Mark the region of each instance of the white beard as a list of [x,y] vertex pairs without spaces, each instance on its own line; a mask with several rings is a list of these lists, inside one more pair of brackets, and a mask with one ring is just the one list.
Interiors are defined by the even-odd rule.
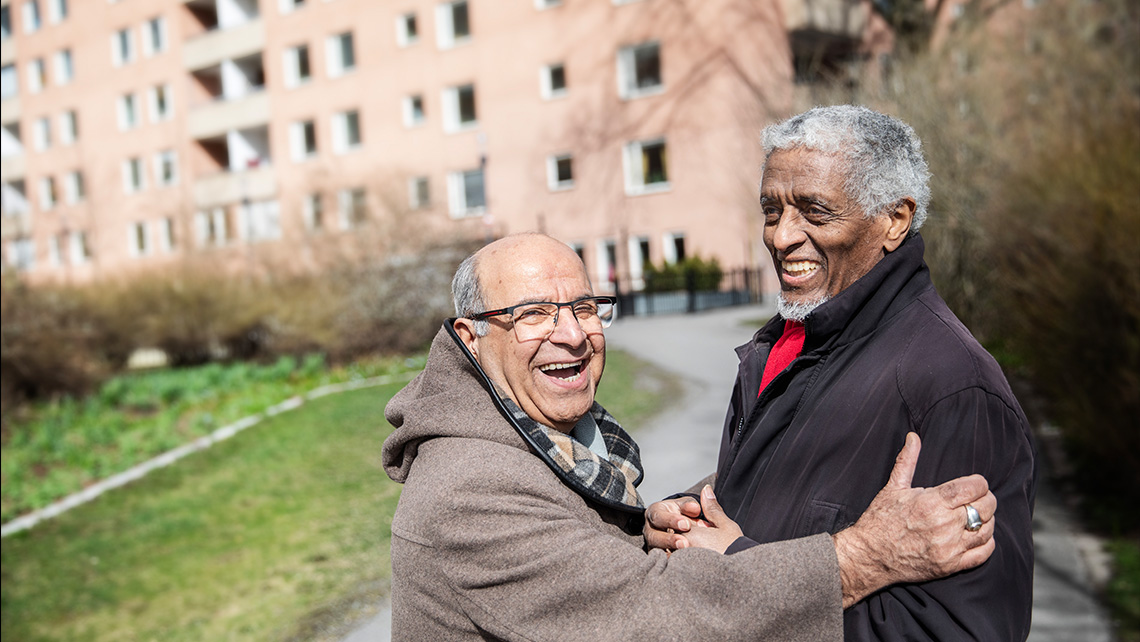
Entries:
[[787,320],[793,320],[802,323],[810,313],[820,305],[828,301],[830,297],[825,295],[820,298],[813,301],[789,303],[782,292],[778,295],[777,302],[777,310],[780,315]]

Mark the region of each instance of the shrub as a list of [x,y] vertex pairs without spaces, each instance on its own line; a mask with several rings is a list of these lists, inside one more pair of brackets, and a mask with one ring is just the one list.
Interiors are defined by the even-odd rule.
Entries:
[[644,270],[646,292],[665,292],[683,290],[705,291],[718,289],[723,277],[723,272],[716,258],[705,260],[695,255],[671,264],[664,264],[660,269],[647,262]]

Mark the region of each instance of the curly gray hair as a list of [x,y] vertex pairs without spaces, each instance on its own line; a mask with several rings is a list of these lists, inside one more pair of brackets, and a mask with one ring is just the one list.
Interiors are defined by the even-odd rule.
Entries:
[[846,193],[861,206],[868,217],[879,215],[905,197],[913,198],[917,202],[910,231],[917,231],[924,224],[930,199],[929,170],[922,153],[921,142],[911,127],[897,119],[861,106],[841,105],[815,108],[764,129],[762,136],[765,163],[774,151],[799,147],[839,155],[845,159],[848,175],[844,186]]

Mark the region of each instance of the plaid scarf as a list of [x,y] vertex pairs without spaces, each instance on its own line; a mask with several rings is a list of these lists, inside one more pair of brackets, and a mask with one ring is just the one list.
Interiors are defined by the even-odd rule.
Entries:
[[608,453],[608,459],[602,458],[569,435],[543,425],[531,418],[507,396],[499,396],[530,443],[550,465],[558,467],[554,470],[563,481],[581,495],[602,504],[625,511],[639,513],[644,510],[644,505],[635,487],[643,480],[638,446],[629,435],[603,407],[595,402],[589,411],[597,423]]

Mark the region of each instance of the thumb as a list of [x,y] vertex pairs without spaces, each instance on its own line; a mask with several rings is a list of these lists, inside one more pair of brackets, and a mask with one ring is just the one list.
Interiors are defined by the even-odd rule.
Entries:
[[910,489],[921,448],[921,440],[915,432],[908,432],[904,446],[897,457],[886,487],[897,489]]
[[721,526],[726,522],[731,521],[727,516],[716,498],[711,485],[706,484],[703,488],[700,495],[702,511],[706,520],[716,526]]

